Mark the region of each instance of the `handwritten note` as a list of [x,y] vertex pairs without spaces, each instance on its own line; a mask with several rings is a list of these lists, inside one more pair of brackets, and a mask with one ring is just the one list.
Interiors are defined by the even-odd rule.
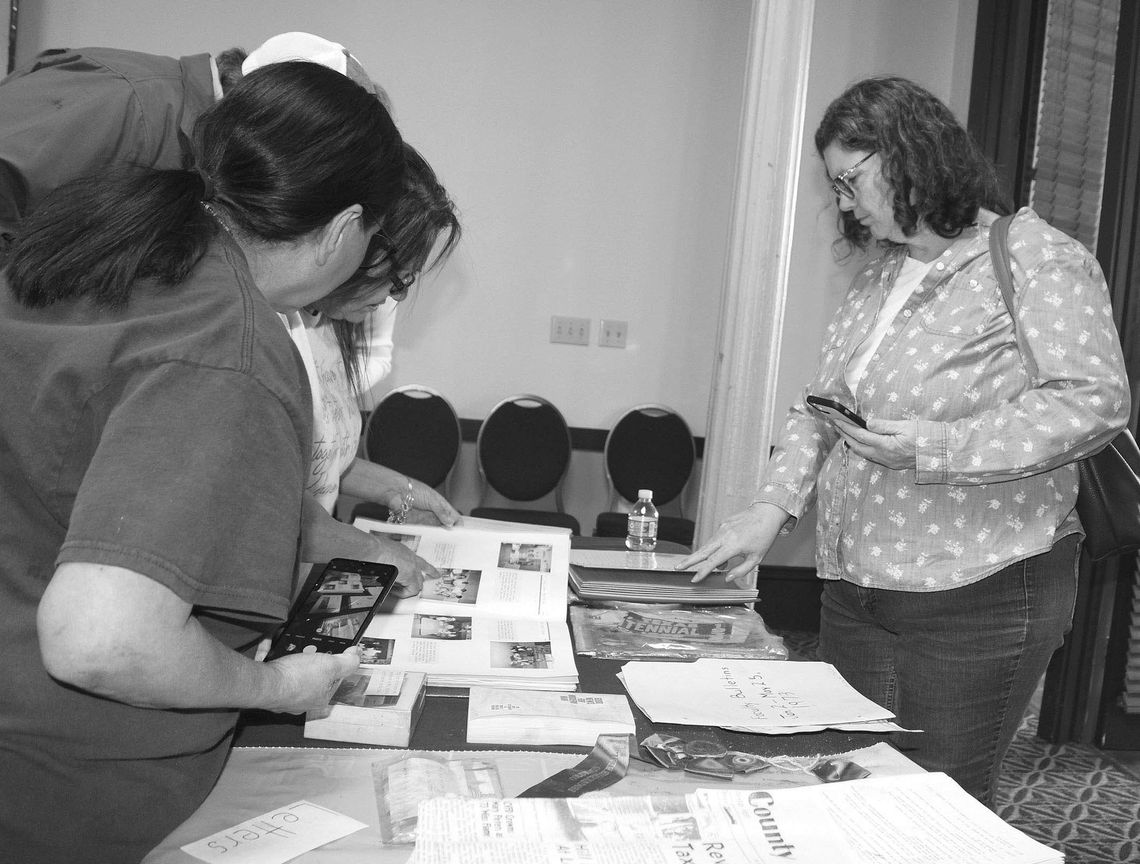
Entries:
[[631,697],[652,721],[659,722],[730,727],[760,732],[791,727],[821,726],[888,719],[894,715],[857,693],[830,664],[771,660],[737,660],[704,658],[690,664],[646,662],[626,663],[619,676]]
[[366,827],[364,823],[316,804],[302,800],[276,809],[193,843],[182,846],[181,850],[198,859],[209,862],[234,862],[238,864],[279,864]]

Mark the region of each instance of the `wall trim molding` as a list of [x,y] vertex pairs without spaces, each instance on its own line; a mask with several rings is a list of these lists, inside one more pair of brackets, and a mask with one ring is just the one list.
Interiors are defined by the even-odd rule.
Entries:
[[815,0],[754,0],[730,241],[721,303],[719,332],[697,518],[696,543],[704,542],[725,518],[753,501],[769,453],[776,413],[775,402],[802,150]]

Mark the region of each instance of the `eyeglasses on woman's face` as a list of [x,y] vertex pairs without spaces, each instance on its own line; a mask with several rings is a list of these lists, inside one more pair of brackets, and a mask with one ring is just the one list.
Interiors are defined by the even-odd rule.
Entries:
[[831,189],[837,197],[845,197],[849,199],[854,199],[856,192],[849,182],[849,178],[853,175],[856,170],[875,154],[874,150],[853,165],[842,171],[834,177],[830,185]]
[[390,282],[388,295],[393,301],[399,302],[405,299],[417,276],[416,271],[403,267],[394,245],[385,237],[377,232],[370,243],[364,261],[358,269],[357,280],[373,280],[386,277]]
[[416,273],[409,271],[402,273],[395,266],[389,276],[390,281],[389,296],[393,301],[398,302],[403,300],[407,297],[409,290],[415,282],[417,277]]

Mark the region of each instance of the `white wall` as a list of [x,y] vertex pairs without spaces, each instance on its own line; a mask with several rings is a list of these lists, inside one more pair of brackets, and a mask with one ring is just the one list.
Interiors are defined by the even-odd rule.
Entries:
[[[450,397],[463,417],[481,417],[500,398],[515,392],[539,392],[560,406],[573,426],[605,428],[628,406],[652,400],[675,406],[703,436],[716,338],[716,316],[729,228],[750,10],[750,0],[344,0],[328,3],[155,0],[38,0],[20,7],[19,61],[46,47],[104,45],[175,55],[254,46],[277,31],[306,29],[345,43],[391,94],[404,136],[424,152],[459,205],[466,235],[449,266],[426,281],[401,315],[392,385],[415,382],[434,386]],[[965,109],[977,0],[817,0],[807,128],[846,84],[868,73],[891,71],[914,78]],[[849,277],[829,257],[834,215],[815,153],[808,152],[799,200],[786,333],[780,363],[779,405],[788,404],[813,368],[824,325]],[[589,533],[594,514],[606,505],[600,456],[576,452],[567,485],[567,504]],[[548,340],[551,315],[587,316],[594,323],[589,347],[551,345]],[[452,497],[463,511],[473,505],[477,483],[471,447],[466,447]],[[626,350],[597,347],[597,321],[603,317],[629,321]],[[810,565],[810,537],[802,530],[787,555]]]

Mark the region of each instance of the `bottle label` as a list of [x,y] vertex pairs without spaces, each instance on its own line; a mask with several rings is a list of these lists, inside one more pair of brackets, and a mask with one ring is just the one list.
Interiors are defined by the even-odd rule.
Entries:
[[657,535],[658,520],[644,516],[633,515],[631,514],[628,519],[628,532],[629,536],[649,539],[655,539]]

